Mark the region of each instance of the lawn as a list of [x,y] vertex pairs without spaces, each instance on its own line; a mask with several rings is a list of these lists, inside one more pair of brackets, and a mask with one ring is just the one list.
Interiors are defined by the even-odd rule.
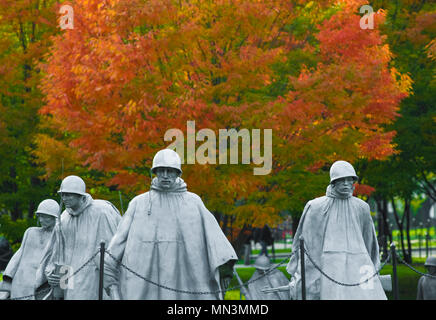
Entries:
[[[399,281],[399,296],[400,300],[416,300],[417,286],[418,281],[421,276],[403,264],[399,264],[397,267],[397,272]],[[244,283],[250,279],[256,269],[252,267],[242,267],[237,269],[238,273],[241,279]],[[225,300],[240,300],[240,289],[228,291],[225,296]],[[416,263],[412,264],[414,268],[422,272],[426,272],[423,265],[425,258],[415,258]],[[388,274],[392,274],[392,265],[386,264],[380,273],[383,275]],[[234,277],[230,284],[230,288],[234,287],[239,285],[235,277]],[[278,268],[281,271],[286,275],[289,280],[290,276],[286,271],[285,265]],[[393,299],[392,292],[386,292],[389,300]],[[0,272],[0,281],[2,281],[2,275]],[[242,296],[242,300],[246,298]]]
[[[399,296],[400,300],[416,300],[418,279],[422,276],[400,263],[397,267],[398,282],[399,288]],[[250,279],[255,270],[253,267],[241,268],[236,268],[241,279],[244,283]],[[240,300],[240,290],[232,290],[226,293],[225,300]],[[421,272],[426,272],[423,263],[425,259],[413,259],[422,263],[416,263],[412,264],[413,267]],[[381,275],[392,274],[392,265],[386,264],[382,270]],[[230,288],[238,285],[236,278],[233,278],[230,284]],[[285,266],[278,268],[289,278],[290,278],[289,274],[285,271]],[[388,299],[392,301],[393,297],[392,292],[386,292]]]

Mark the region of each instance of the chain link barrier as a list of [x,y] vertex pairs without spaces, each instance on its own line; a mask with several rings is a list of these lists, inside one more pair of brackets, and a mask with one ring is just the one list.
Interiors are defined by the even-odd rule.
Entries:
[[243,285],[247,285],[256,281],[266,276],[273,271],[285,263],[289,259],[292,257],[293,253],[289,256],[280,261],[277,265],[269,269],[260,276],[254,279],[248,281],[242,285],[239,285],[225,289],[218,290],[212,291],[195,291],[183,290],[169,287],[155,282],[142,276],[124,264],[110,253],[109,251],[105,251],[109,256],[121,266],[136,276],[147,282],[152,284],[163,289],[179,293],[189,294],[196,295],[200,295],[213,294],[224,293],[231,290],[240,289]]
[[[196,295],[200,295],[224,293],[228,291],[235,290],[259,280],[266,276],[281,266],[293,256],[293,252],[273,267],[269,269],[260,276],[254,279],[248,281],[241,285],[234,286],[229,288],[212,291],[192,291],[173,288],[157,283],[144,277],[130,268],[115,257],[109,251],[105,250],[108,255],[122,267],[139,278],[158,287],[175,292],[180,293]],[[325,273],[313,260],[305,248],[304,250],[305,254],[313,265],[320,273],[331,281],[342,286],[359,286],[367,282],[379,274],[386,264],[391,258],[391,251],[378,270],[372,275],[363,281],[358,283],[354,283],[350,284],[341,282],[334,279]],[[64,280],[67,280],[73,277],[77,274],[97,256],[101,252],[99,250],[93,255],[79,268]],[[416,269],[405,261],[397,254],[399,261],[415,272],[423,276],[432,278],[436,278],[436,276],[424,273]],[[9,300],[26,300],[35,297],[35,294],[13,298]],[[38,295],[44,295],[49,292],[51,288],[46,288],[38,293]]]
[[[85,263],[69,276],[66,279],[65,277],[65,281],[73,277],[78,273],[96,257],[100,252],[101,251],[97,251],[94,255],[89,258]],[[30,294],[32,295],[28,295],[19,297],[12,298],[9,300],[27,300],[35,297],[37,295],[33,294]],[[43,296],[47,294],[51,289],[50,287],[48,288],[47,288],[38,292],[38,296],[42,295]]]
[[[32,295],[23,296],[14,298],[10,298],[10,300],[27,300],[32,298],[35,297],[35,294],[30,294]],[[47,288],[43,290],[41,290],[39,294],[44,295],[45,295],[51,290],[50,286],[49,288]]]
[[402,258],[397,254],[397,257],[399,261],[408,267],[408,268],[421,275],[424,276],[431,278],[436,279],[436,276],[425,273],[422,272],[418,270],[409,264]]
[[379,273],[390,259],[391,258],[391,254],[390,252],[385,260],[381,265],[380,267],[374,274],[363,281],[358,283],[354,283],[350,284],[341,282],[336,280],[332,278],[323,271],[313,260],[305,248],[304,247],[304,252],[314,266],[320,273],[331,281],[339,285],[344,286],[350,287],[359,286],[366,283],[373,278],[379,274]]

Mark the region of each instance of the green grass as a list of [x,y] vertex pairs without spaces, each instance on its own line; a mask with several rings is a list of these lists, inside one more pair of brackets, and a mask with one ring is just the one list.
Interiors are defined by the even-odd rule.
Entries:
[[[416,300],[418,279],[422,276],[400,263],[397,267],[398,280],[399,286],[399,294],[400,300]],[[241,268],[243,267],[237,269],[238,275],[244,283],[249,280],[255,271],[254,267]],[[226,292],[225,300],[240,300],[240,290],[237,289]],[[421,272],[425,273],[426,271],[423,265],[425,258],[414,258],[413,267]],[[392,274],[392,265],[386,264],[380,273],[383,275],[388,274]],[[230,288],[234,287],[239,285],[235,276],[230,283]],[[286,271],[284,266],[278,268],[289,280],[290,276]],[[386,292],[388,299],[392,301],[393,297],[392,292]],[[2,281],[2,275],[0,272],[0,281]],[[245,298],[242,294],[243,301]]]
[[[400,263],[397,267],[397,271],[399,290],[399,296],[400,300],[416,300],[418,279],[422,276]],[[248,267],[246,268],[238,268],[237,270],[241,279],[244,283],[250,279],[256,269],[252,267]],[[412,266],[421,272],[425,273],[426,271],[423,265],[425,258],[414,258],[414,261],[421,263],[413,263]],[[239,300],[240,295],[239,290],[233,290],[226,293],[225,300]],[[386,264],[380,273],[382,275],[390,274],[392,277],[392,265]],[[277,268],[283,272],[289,280],[290,276],[286,271],[285,266]],[[236,278],[233,278],[230,284],[230,288],[238,285]],[[385,292],[389,300],[393,299],[393,292]]]
[[[291,250],[291,246],[289,246],[285,249],[276,249],[274,250],[276,254],[279,253],[289,253],[290,255]],[[259,254],[261,250],[259,249],[253,249],[251,252],[251,254]],[[268,249],[268,253],[271,257],[272,255],[272,251],[269,247]]]

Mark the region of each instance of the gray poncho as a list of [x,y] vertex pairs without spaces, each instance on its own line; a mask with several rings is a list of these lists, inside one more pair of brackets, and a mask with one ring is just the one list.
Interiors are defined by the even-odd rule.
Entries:
[[436,300],[436,278],[426,277],[428,276],[423,276],[419,279],[418,283],[417,294],[417,300]]
[[36,280],[36,271],[39,265],[44,252],[44,249],[52,233],[53,228],[47,229],[40,227],[31,227],[26,230],[23,237],[22,243],[18,251],[13,256],[9,262],[3,276],[12,280],[10,295],[10,299],[21,298],[26,296],[33,296],[26,298],[33,300],[34,289]]
[[156,178],[152,182],[151,191],[135,197],[131,202],[108,249],[115,258],[140,276],[140,277],[120,265],[112,257],[107,256],[105,260],[105,287],[115,284],[119,285],[121,298],[129,300],[155,299],[217,299],[222,298],[222,294],[192,294],[174,291],[167,288],[195,292],[208,292],[220,290],[219,273],[218,267],[231,260],[238,260],[235,251],[223,233],[214,217],[204,205],[199,196],[187,191],[186,185],[182,179],[178,178],[171,190],[161,190],[156,182]]
[[263,293],[261,290],[266,287],[271,288],[279,287],[287,285],[289,282],[285,275],[279,270],[275,269],[275,270],[270,271],[265,275],[260,272],[256,270],[248,282],[250,282],[247,287],[252,300],[288,300],[290,299],[288,291],[284,291],[271,293]]
[[[359,283],[373,275],[380,265],[379,254],[379,249],[374,226],[367,203],[353,196],[343,197],[336,193],[330,185],[325,196],[309,201],[306,205],[295,235],[292,249],[294,253],[287,266],[287,271],[292,277],[290,285],[291,289],[291,295],[293,299],[301,299],[300,241],[300,236],[304,237],[305,248],[316,264],[329,276],[339,282],[349,284]],[[306,256],[305,258],[306,282],[306,298],[327,300],[332,299],[348,300],[353,299],[387,299],[377,275],[366,284],[357,286],[345,286],[334,283],[319,272]]]
[[94,300],[98,299],[99,274],[99,254],[89,263],[79,270],[92,256],[98,252],[102,240],[108,244],[115,232],[121,217],[118,211],[110,202],[102,200],[95,200],[87,193],[86,200],[78,210],[74,211],[68,208],[61,214],[61,223],[62,237],[59,231],[59,225],[55,227],[52,237],[46,248],[41,264],[37,271],[37,278],[36,289],[47,280],[47,276],[55,271],[55,264],[60,262],[62,264],[70,267],[70,274],[75,273],[64,292],[64,300]]

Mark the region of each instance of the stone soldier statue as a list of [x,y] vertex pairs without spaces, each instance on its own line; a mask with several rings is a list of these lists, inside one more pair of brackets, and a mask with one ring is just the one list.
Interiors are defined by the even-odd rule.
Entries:
[[[174,151],[169,149],[158,151],[154,158],[151,173],[157,176],[152,181],[150,191],[135,197],[130,203],[117,231],[108,248],[109,253],[105,258],[105,287],[113,299],[140,300],[151,299],[186,299],[223,299],[223,293],[214,291],[225,290],[225,287],[232,278],[232,266],[238,258],[233,248],[225,236],[215,218],[207,209],[198,195],[187,191],[187,185],[180,177],[182,173],[180,156]],[[171,290],[167,288],[193,292],[216,292],[207,294],[194,294]],[[224,271],[226,281],[222,281]],[[126,267],[138,274],[130,272]]]
[[423,276],[418,280],[417,300],[436,300],[436,257],[432,256],[427,258],[424,266],[427,268],[429,276],[430,275],[434,277]]
[[55,200],[47,199],[41,202],[36,210],[36,214],[42,227],[30,227],[25,231],[21,245],[17,252],[13,256],[3,274],[3,283],[2,287],[3,293],[3,300],[9,297],[12,299],[24,297],[28,300],[34,300],[34,291],[36,276],[36,271],[41,260],[44,249],[50,237],[58,215],[59,209],[59,205]]
[[[317,198],[308,202],[305,207],[295,235],[292,250],[293,254],[287,266],[287,271],[292,277],[289,285],[292,299],[301,299],[300,240],[301,235],[304,240],[306,250],[314,262],[323,272],[336,281],[347,284],[353,284],[360,283],[372,276],[380,266],[379,249],[374,226],[368,204],[352,195],[354,190],[353,184],[358,178],[352,165],[345,161],[336,161],[330,169],[330,182],[325,196]],[[324,300],[341,299],[347,300],[352,299],[387,299],[378,276],[374,277],[361,285],[353,286],[344,286],[336,283],[321,274],[305,255],[306,299],[320,299]]]
[[63,179],[59,192],[66,208],[63,212],[59,222],[56,226],[45,252],[40,266],[37,271],[37,288],[47,281],[53,289],[54,293],[62,292],[63,297],[58,294],[54,296],[55,299],[78,300],[91,300],[98,299],[99,271],[99,254],[68,281],[62,281],[78,270],[98,251],[101,241],[109,242],[114,234],[121,218],[120,214],[114,205],[104,200],[94,200],[86,191],[86,184],[80,177],[72,175]]
[[248,282],[247,286],[249,291],[250,296],[252,300],[290,300],[289,290],[283,291],[278,291],[267,293],[261,291],[266,287],[271,288],[275,288],[281,286],[288,286],[289,281],[285,275],[279,270],[275,269],[271,271],[272,265],[270,259],[264,255],[259,255],[256,260],[254,266],[256,270]]

